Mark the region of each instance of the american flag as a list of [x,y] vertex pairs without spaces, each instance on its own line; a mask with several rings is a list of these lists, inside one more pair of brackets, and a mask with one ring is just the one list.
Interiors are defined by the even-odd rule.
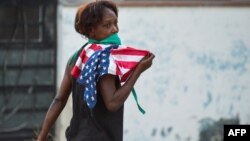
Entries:
[[97,101],[97,95],[96,84],[99,79],[102,75],[109,74],[118,75],[121,83],[125,82],[133,70],[141,59],[149,53],[149,51],[138,49],[132,48],[127,46],[117,45],[92,44],[87,44],[81,52],[75,64],[75,65],[71,71],[71,75],[76,78],[78,83],[84,86],[85,89],[83,94],[83,98],[86,103],[90,109],[94,108]]

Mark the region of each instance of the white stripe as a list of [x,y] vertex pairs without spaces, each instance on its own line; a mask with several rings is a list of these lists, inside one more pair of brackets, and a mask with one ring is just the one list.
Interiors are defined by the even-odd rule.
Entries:
[[128,72],[130,69],[122,68],[121,66],[120,70],[122,74],[122,75]]
[[129,47],[124,45],[120,45],[119,44],[118,49],[122,49],[127,48]]
[[116,75],[116,65],[113,57],[110,55],[109,58],[109,62],[110,60],[109,64],[108,73],[111,74]]
[[85,64],[83,62],[82,65],[81,70],[83,70],[85,66]]
[[97,44],[97,46],[99,46],[103,49],[107,48],[108,46],[109,48],[111,44]]
[[95,51],[91,49],[87,49],[89,50],[86,50],[86,56],[89,57],[95,52]]
[[78,57],[77,62],[74,64],[79,68],[81,68],[82,62],[82,58],[80,57]]
[[143,57],[144,56],[132,55],[113,55],[114,59],[118,61],[122,61],[133,62],[139,62]]
[[85,52],[88,48],[89,50],[89,47],[93,44],[89,44],[85,46],[84,48]]

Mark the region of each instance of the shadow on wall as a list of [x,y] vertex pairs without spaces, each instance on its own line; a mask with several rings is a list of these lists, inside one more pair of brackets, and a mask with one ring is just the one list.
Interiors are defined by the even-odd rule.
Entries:
[[201,130],[199,136],[199,141],[223,141],[223,137],[224,135],[223,131],[224,125],[237,125],[241,122],[239,122],[239,118],[237,115],[237,117],[229,119],[226,119],[222,118],[217,121],[213,121],[215,120],[209,118],[203,119],[200,121],[201,125]]

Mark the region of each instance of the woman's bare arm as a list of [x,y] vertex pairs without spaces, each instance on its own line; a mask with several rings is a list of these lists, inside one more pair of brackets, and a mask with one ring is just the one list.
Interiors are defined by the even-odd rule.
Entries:
[[45,141],[47,138],[49,132],[52,127],[60,114],[65,106],[67,102],[69,96],[71,92],[71,78],[70,74],[68,70],[68,65],[65,71],[63,79],[58,93],[53,100],[49,108],[44,120],[42,128],[39,135],[38,136],[38,140],[36,141]]
[[143,72],[150,67],[151,67],[152,63],[152,59],[153,60],[155,56],[152,54],[150,54],[142,59],[133,72],[126,82],[125,81],[124,85],[118,88],[117,87],[116,82],[117,76],[111,75],[106,75],[101,78],[98,84],[99,90],[102,96],[106,107],[109,111],[114,112],[118,110],[123,104],[129,95],[135,83],[139,77],[142,72]]

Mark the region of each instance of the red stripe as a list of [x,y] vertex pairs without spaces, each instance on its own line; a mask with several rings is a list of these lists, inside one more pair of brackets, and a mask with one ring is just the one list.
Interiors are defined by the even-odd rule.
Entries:
[[80,55],[81,59],[82,57],[83,59],[86,54],[86,51],[83,49]]
[[75,65],[71,71],[71,75],[75,78],[77,78],[80,74],[81,70],[76,66]]
[[95,51],[102,49],[102,47],[96,44],[92,44],[90,47],[90,49],[94,50]]
[[[81,69],[79,68],[77,68],[79,67],[75,65],[77,64],[75,64],[71,71],[71,75],[75,78],[76,78],[80,75]],[[79,63],[82,63],[83,62],[83,58],[85,58],[86,54],[86,50],[85,52],[84,48],[77,59],[78,61],[79,57],[82,59],[82,62]]]
[[125,82],[128,78],[130,75],[132,71],[132,68],[131,70],[124,74],[121,78],[121,82]]
[[144,50],[140,50],[131,48],[125,48],[123,49],[117,49],[111,50],[111,53],[114,55],[131,55],[144,56],[150,53],[149,52],[149,51]]
[[81,61],[85,64],[89,58],[88,56],[83,56],[85,57],[81,59],[84,59]]
[[132,62],[120,61],[116,61],[116,65],[118,65],[118,66],[123,68],[130,69],[134,68],[138,63],[139,62]]
[[117,64],[116,66],[116,75],[121,75],[122,74]]

